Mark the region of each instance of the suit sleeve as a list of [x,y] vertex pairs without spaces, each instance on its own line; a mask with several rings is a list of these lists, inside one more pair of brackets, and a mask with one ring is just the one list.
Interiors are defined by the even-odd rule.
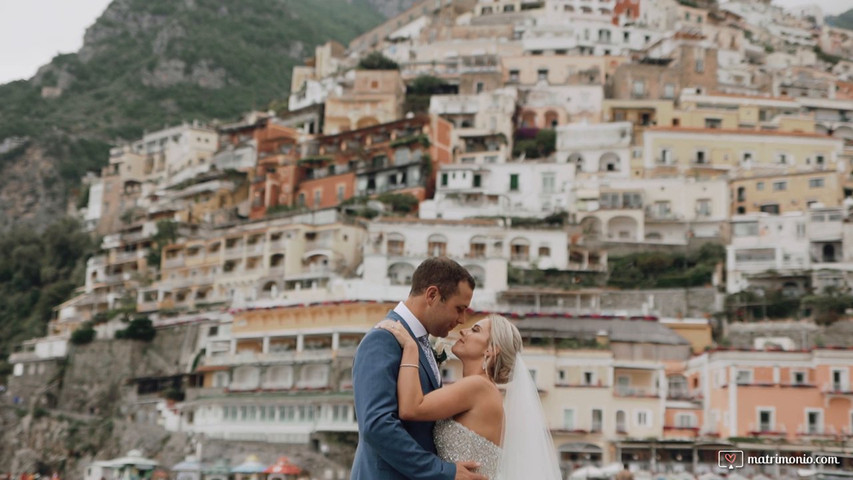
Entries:
[[382,459],[407,478],[418,480],[452,480],[457,472],[455,464],[444,462],[434,454],[423,449],[404,428],[398,416],[397,389],[397,377],[400,366],[401,350],[393,335],[383,330],[372,330],[364,338],[354,359],[353,374],[355,408],[362,439],[376,451]]

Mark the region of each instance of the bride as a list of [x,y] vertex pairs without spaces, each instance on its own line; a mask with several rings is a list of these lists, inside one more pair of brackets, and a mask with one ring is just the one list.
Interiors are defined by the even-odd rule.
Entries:
[[[390,320],[383,321],[376,327],[391,331],[403,349],[397,385],[399,417],[404,420],[437,422],[433,433],[439,457],[448,462],[475,461],[480,464],[479,472],[491,479],[514,480],[533,478],[540,480],[560,480],[561,476],[550,434],[547,428],[535,384],[521,357],[522,341],[518,329],[502,315],[489,315],[470,328],[461,330],[460,338],[450,350],[463,364],[463,379],[423,396],[418,373],[419,346],[401,324]],[[507,384],[505,397],[496,385]]]

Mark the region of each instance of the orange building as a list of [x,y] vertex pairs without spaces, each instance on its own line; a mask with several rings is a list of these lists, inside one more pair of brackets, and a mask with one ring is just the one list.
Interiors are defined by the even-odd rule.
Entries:
[[853,437],[853,389],[850,385],[853,349],[835,348],[819,348],[811,351],[790,351],[774,350],[752,351],[720,349],[704,353],[688,361],[687,377],[688,387],[693,397],[701,399],[704,409],[703,434],[722,438],[752,438],[757,444],[770,443],[785,446],[776,448],[803,451],[822,450],[830,454]]
[[352,197],[368,197],[386,193],[409,193],[420,201],[432,197],[435,186],[435,174],[440,164],[452,163],[452,124],[437,116],[421,115],[414,117],[318,138],[306,146],[307,155],[299,160],[299,183],[296,189],[295,206],[316,209],[332,207]]

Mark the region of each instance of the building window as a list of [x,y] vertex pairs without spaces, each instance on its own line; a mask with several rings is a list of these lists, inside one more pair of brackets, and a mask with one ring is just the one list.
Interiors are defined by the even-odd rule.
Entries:
[[821,410],[813,409],[807,409],[806,415],[807,425],[806,424],[807,433],[812,434],[819,434],[823,433],[823,420],[822,422],[823,413]]
[[710,118],[706,118],[705,121],[705,128],[712,129],[717,129],[721,128],[722,123],[722,119]]
[[322,190],[318,189],[314,191],[314,201],[313,205],[315,208],[320,206],[321,205],[322,197]]
[[695,163],[700,164],[705,164],[707,163],[706,152],[703,150],[697,150],[696,153],[695,159]]
[[695,69],[696,73],[703,73],[704,71],[704,58],[701,53],[699,53],[695,61]]
[[816,163],[819,167],[823,167],[824,166],[825,158],[823,155],[816,155]]
[[739,385],[748,385],[752,383],[752,370],[738,370],[736,374],[736,383]]
[[820,188],[824,187],[824,178],[811,178],[813,179],[809,179],[809,187],[812,188]]
[[788,160],[786,154],[782,153],[778,154],[777,155],[777,163],[781,165],[786,165]]
[[519,70],[515,69],[509,71],[509,82],[511,82],[515,83],[519,82]]
[[441,186],[447,186],[448,184],[448,174],[446,173],[442,173],[441,176]]
[[710,217],[712,212],[712,204],[710,199],[699,199],[696,203],[696,213],[698,217]]
[[547,81],[548,79],[548,69],[540,69],[538,70],[537,71],[537,80],[540,81]]
[[797,385],[804,385],[806,382],[806,376],[805,372],[799,371],[795,371],[792,375],[792,384]]
[[563,428],[566,430],[571,431],[575,429],[574,414],[575,413],[574,409],[564,409],[563,422]]
[[473,177],[473,187],[477,188],[481,187],[482,179],[481,175],[479,174],[474,174]]
[[623,32],[623,42],[628,43],[630,39],[630,33],[626,31],[627,32]]
[[756,190],[760,191],[764,190],[764,182],[757,182],[756,185]]
[[831,374],[832,376],[832,391],[839,392],[847,390],[847,385],[848,381],[847,376],[846,369],[833,369]]
[[780,208],[779,204],[765,204],[760,207],[759,210],[760,211],[764,213],[770,213],[768,214],[778,215],[780,212]]
[[544,246],[538,248],[538,256],[541,258],[545,258],[550,257],[550,247]]
[[664,85],[664,91],[663,98],[670,99],[675,97],[675,88],[674,84],[668,83]]
[[626,419],[626,415],[625,411],[621,410],[617,410],[616,415],[616,433],[627,433]]
[[600,409],[593,409],[591,417],[591,425],[590,432],[601,432],[603,425],[602,426],[603,420],[603,411]]
[[676,426],[679,428],[694,428],[696,425],[696,416],[691,413],[680,413],[676,415]]
[[542,173],[542,192],[546,194],[554,193],[555,189],[555,173]]
[[518,191],[519,189],[519,174],[510,174],[510,191]]
[[785,191],[787,188],[787,182],[783,181],[779,181],[781,182],[773,182],[773,191]]
[[476,82],[476,93],[482,93],[484,89],[484,83],[482,82]]
[[645,82],[642,80],[634,80],[633,82],[632,95],[635,97],[643,97],[645,94]]
[[758,432],[773,432],[774,427],[773,409],[764,409],[758,408]]
[[341,203],[344,199],[345,193],[345,186],[340,184],[337,188],[337,201]]
[[645,410],[641,410],[636,412],[635,422],[638,427],[644,427],[649,426],[650,422],[651,413]]
[[297,205],[300,207],[304,207],[305,203],[306,197],[304,192],[300,192],[298,195],[297,200]]
[[594,373],[590,371],[585,371],[583,374],[583,385],[588,386],[594,385],[595,378],[594,377]]
[[653,209],[654,213],[657,218],[666,218],[670,216],[672,212],[671,209],[671,201],[658,201],[654,202]]

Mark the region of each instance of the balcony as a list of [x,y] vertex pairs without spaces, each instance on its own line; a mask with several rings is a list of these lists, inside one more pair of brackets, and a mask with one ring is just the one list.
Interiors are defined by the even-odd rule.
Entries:
[[797,429],[797,437],[814,438],[836,437],[837,433],[836,427],[832,425],[812,424],[807,424],[803,425],[799,425]]
[[853,396],[853,390],[851,390],[849,385],[844,384],[840,383],[828,383],[823,386],[821,390],[823,394],[827,395],[840,396],[844,396],[848,397]]
[[139,251],[133,250],[135,251],[117,251],[114,257],[113,264],[133,262],[140,258]]
[[163,264],[164,268],[175,268],[184,266],[185,260],[183,256],[178,256],[170,258],[166,258]]
[[748,430],[749,435],[760,437],[787,437],[787,429],[784,424],[778,426],[763,423],[761,424],[750,423]]
[[656,398],[660,395],[658,389],[651,387],[622,387],[616,386],[614,393],[615,397],[630,398]]

